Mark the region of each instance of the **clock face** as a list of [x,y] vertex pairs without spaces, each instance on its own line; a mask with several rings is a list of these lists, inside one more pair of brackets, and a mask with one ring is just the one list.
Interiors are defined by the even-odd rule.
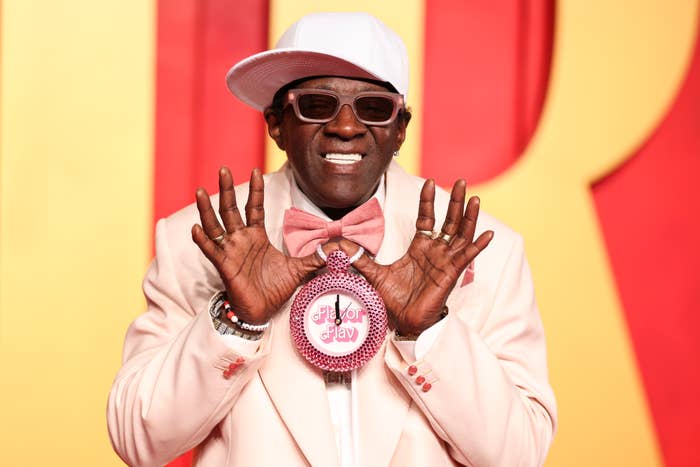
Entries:
[[304,329],[307,337],[312,346],[319,351],[329,356],[338,357],[349,355],[361,347],[368,335],[370,326],[369,314],[357,297],[345,290],[328,290],[311,301],[307,307],[304,316]]
[[328,255],[328,272],[321,274],[310,281],[300,289],[292,304],[290,311],[290,332],[295,345],[302,356],[312,364],[326,371],[337,372],[346,372],[363,366],[376,355],[385,340],[387,329],[387,317],[383,301],[376,291],[361,275],[347,272],[350,263],[343,251],[337,250]]

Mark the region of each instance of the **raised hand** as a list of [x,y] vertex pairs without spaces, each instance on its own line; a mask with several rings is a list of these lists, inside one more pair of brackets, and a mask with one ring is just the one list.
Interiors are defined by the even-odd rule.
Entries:
[[377,290],[385,302],[390,320],[401,335],[417,335],[438,321],[449,294],[460,275],[471,261],[488,245],[493,236],[493,231],[486,231],[473,241],[479,209],[479,197],[471,197],[464,209],[466,181],[460,179],[454,184],[445,220],[440,233],[436,236],[432,234],[435,222],[434,211],[435,186],[433,180],[426,180],[421,192],[415,235],[406,254],[392,265],[381,265],[364,255],[353,264]]
[[323,266],[324,262],[314,253],[305,257],[295,258],[286,256],[271,244],[267,235],[264,222],[264,183],[262,175],[258,169],[254,169],[251,175],[249,196],[245,208],[247,223],[243,222],[237,206],[232,176],[228,168],[223,167],[219,173],[219,187],[220,191],[219,212],[224,225],[220,224],[211,205],[208,193],[201,187],[196,192],[196,201],[202,225],[193,225],[192,238],[204,254],[217,269],[226,288],[231,305],[238,316],[244,321],[251,324],[261,324],[267,322],[291,296],[307,275]]

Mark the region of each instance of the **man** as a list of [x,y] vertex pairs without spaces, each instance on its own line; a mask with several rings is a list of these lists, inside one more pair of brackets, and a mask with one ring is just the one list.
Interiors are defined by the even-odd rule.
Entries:
[[[393,160],[404,140],[410,115],[404,103],[408,85],[407,53],[400,39],[377,19],[362,13],[328,13],[305,16],[286,31],[275,49],[249,57],[232,68],[227,77],[230,90],[243,101],[264,112],[270,136],[287,153],[288,163],[280,171],[264,177],[254,170],[250,183],[235,187],[226,167],[219,172],[219,220],[205,191],[197,190],[195,204],[157,223],[156,257],[143,282],[149,310],[132,324],[126,338],[123,364],[109,396],[108,419],[113,446],[125,461],[134,465],[159,465],[194,447],[196,465],[358,465],[469,465],[502,466],[543,464],[555,427],[555,403],[547,378],[544,338],[520,237],[479,210],[478,198],[470,199],[465,210],[465,182],[458,181],[449,195],[428,182],[405,174]],[[325,373],[305,361],[290,338],[289,311],[294,292],[325,265],[321,257],[338,248],[352,256],[360,245],[366,250],[353,265],[383,297],[392,328],[378,354],[352,375]],[[306,226],[322,222],[321,234],[307,235]],[[244,220],[236,200],[247,199]],[[437,231],[434,215],[446,220]]]

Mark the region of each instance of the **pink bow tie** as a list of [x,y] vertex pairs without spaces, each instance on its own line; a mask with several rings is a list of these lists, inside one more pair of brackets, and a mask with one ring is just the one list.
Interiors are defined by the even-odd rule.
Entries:
[[293,207],[285,211],[283,229],[284,242],[291,256],[298,257],[305,256],[313,252],[318,244],[324,243],[333,238],[342,237],[359,244],[372,254],[376,254],[381,244],[384,233],[384,219],[382,211],[376,198],[372,199],[358,207],[339,220],[328,222],[314,215]]

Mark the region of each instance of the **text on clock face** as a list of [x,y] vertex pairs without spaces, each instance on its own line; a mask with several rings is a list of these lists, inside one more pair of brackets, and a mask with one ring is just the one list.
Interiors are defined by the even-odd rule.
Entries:
[[321,333],[319,337],[323,342],[327,344],[331,342],[356,342],[360,334],[358,330],[353,327],[337,326],[333,324],[329,324]]
[[304,322],[305,332],[309,342],[317,350],[327,356],[340,357],[348,355],[356,351],[366,340],[370,327],[370,311],[353,295],[336,289],[328,291],[316,297],[308,307]]
[[[328,323],[334,323],[336,318],[335,308],[333,306],[325,305],[321,305],[312,313],[311,318],[312,321],[317,324]],[[367,315],[367,311],[361,308],[348,307],[343,313],[342,318],[342,323],[357,323],[363,321]]]

